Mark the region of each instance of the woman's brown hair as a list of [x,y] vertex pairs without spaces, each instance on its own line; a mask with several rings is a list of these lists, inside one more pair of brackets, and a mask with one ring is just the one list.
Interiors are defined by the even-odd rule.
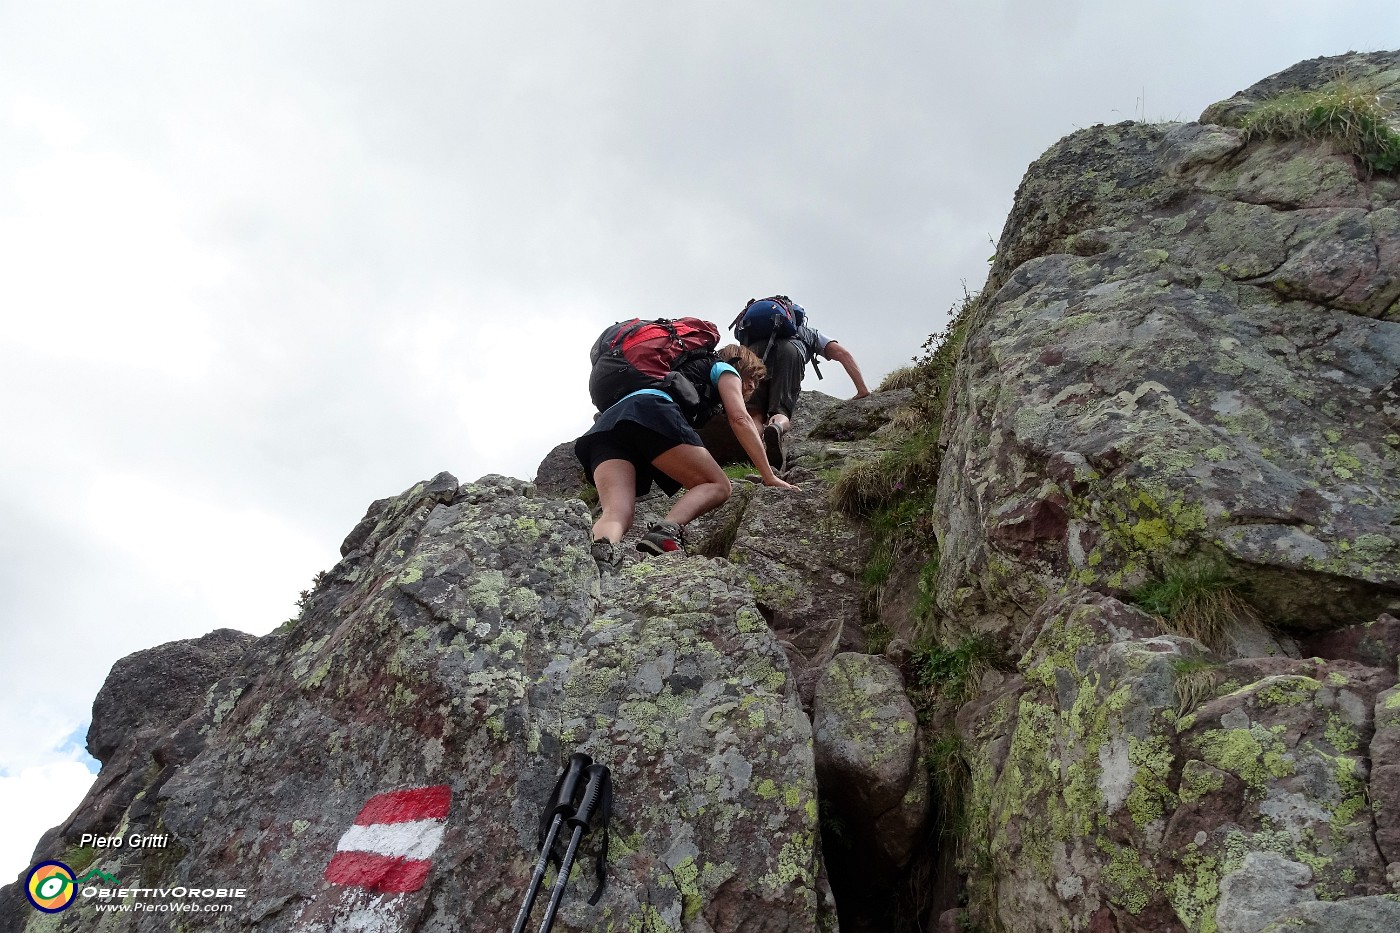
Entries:
[[730,364],[739,372],[741,379],[752,382],[755,386],[764,379],[767,374],[766,366],[760,358],[749,349],[738,344],[729,344],[716,351],[716,357],[721,361]]

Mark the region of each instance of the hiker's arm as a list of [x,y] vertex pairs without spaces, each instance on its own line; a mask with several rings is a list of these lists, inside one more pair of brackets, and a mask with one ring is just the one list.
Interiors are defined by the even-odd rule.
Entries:
[[792,489],[798,488],[778,477],[769,464],[762,440],[755,423],[746,410],[740,377],[732,372],[725,372],[719,377],[718,389],[731,430],[762,477],[764,485]]
[[859,399],[869,396],[870,392],[865,383],[857,362],[851,353],[836,341],[832,340],[827,344],[822,353],[826,358],[837,362],[842,365],[857,390],[857,394],[852,398]]

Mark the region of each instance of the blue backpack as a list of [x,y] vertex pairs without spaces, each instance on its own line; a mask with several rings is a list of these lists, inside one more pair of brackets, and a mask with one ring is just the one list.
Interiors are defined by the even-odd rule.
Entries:
[[[805,326],[807,319],[806,310],[786,296],[779,295],[760,300],[750,299],[740,313],[730,325],[738,342],[751,348],[766,338],[760,359],[765,363],[775,340],[795,337],[800,327]],[[819,379],[823,377],[812,350],[803,343],[805,362],[810,363]]]
[[746,345],[767,338],[789,338],[796,335],[799,327],[806,325],[806,311],[786,296],[779,295],[760,300],[750,299],[730,326],[739,342]]

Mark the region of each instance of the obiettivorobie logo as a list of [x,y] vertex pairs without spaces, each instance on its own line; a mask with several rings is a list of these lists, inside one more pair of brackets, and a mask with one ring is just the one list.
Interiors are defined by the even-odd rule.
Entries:
[[26,894],[30,902],[36,909],[48,913],[57,913],[71,906],[75,899],[78,885],[97,879],[112,884],[121,884],[115,878],[100,871],[94,870],[79,878],[75,877],[71,867],[59,861],[46,861],[32,867],[26,880]]
[[26,895],[34,908],[45,913],[57,913],[68,908],[78,899],[89,901],[98,912],[191,912],[210,913],[232,911],[235,901],[248,898],[248,889],[239,887],[203,887],[192,883],[174,884],[168,887],[125,887],[111,874],[95,869],[77,878],[71,867],[61,861],[46,861],[34,865],[28,873],[25,886]]

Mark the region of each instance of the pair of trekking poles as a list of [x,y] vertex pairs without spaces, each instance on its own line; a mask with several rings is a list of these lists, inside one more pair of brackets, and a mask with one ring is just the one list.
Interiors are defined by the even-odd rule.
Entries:
[[612,789],[609,769],[582,752],[576,752],[570,758],[565,770],[558,780],[542,815],[540,826],[540,855],[522,906],[514,924],[513,933],[524,933],[549,862],[557,859],[554,850],[561,826],[572,828],[572,836],[565,852],[539,933],[549,933],[570,875],[582,837],[592,829],[596,817],[604,828],[604,837],[597,863],[598,886],[588,903],[596,904],[603,893],[608,840],[607,827],[611,815]]

